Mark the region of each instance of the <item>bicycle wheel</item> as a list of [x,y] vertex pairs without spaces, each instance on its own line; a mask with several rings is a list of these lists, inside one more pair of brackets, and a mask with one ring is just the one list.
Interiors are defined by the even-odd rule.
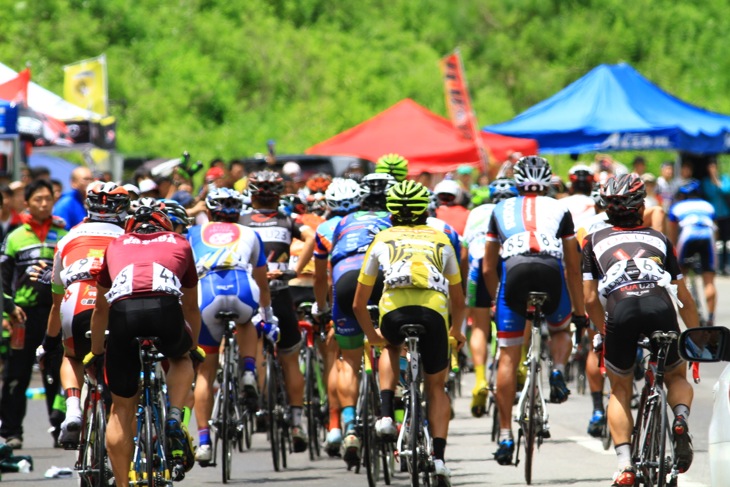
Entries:
[[489,402],[492,413],[492,418],[491,441],[496,442],[498,437],[499,431],[499,413],[496,402],[493,398],[494,396],[492,392],[489,398]]
[[662,387],[659,391],[658,403],[654,414],[655,418],[655,446],[654,450],[656,454],[656,460],[658,463],[657,483],[658,487],[662,487],[666,486],[666,480],[668,472],[667,466],[666,449],[668,437],[667,406],[665,391]]
[[277,401],[278,387],[274,362],[275,358],[270,354],[267,359],[266,374],[266,379],[267,401],[266,407],[268,423],[268,431],[273,463],[275,471],[280,471],[280,455],[279,451],[280,447],[279,424],[279,420],[277,414]]
[[220,390],[222,391],[220,409],[221,416],[220,437],[222,441],[221,457],[222,469],[222,482],[226,484],[231,477],[230,472],[231,468],[233,441],[232,443],[233,433],[231,430],[231,393],[232,383],[231,370],[230,364],[224,362],[223,373],[223,380],[220,386]]
[[369,487],[375,487],[378,481],[380,465],[379,458],[379,447],[375,430],[376,400],[375,396],[377,393],[370,374],[365,374],[363,378],[363,384],[362,389],[365,400],[362,416],[363,462],[366,468],[368,483]]
[[538,408],[537,404],[538,398],[537,374],[539,373],[538,368],[537,357],[533,357],[530,363],[529,376],[530,386],[528,390],[527,405],[527,415],[524,434],[525,440],[525,479],[527,484],[530,485],[532,480],[532,469],[535,445],[538,427],[537,422],[542,420],[538,416]]
[[94,485],[104,486],[108,485],[108,481],[112,475],[107,466],[107,457],[105,439],[106,423],[105,408],[102,399],[97,399],[94,415],[95,417],[95,435],[93,448],[94,468],[97,472],[97,481]]
[[313,357],[313,348],[307,347],[304,352],[305,356],[305,396],[304,398],[307,423],[307,431],[310,433],[308,437],[308,447],[310,461],[315,461],[315,456],[319,456],[318,449],[316,418],[315,391],[315,383]]
[[155,476],[154,459],[154,435],[152,423],[152,407],[148,405],[144,407],[144,459],[147,482],[148,487],[155,487],[157,484]]
[[410,417],[409,446],[411,453],[409,463],[411,478],[411,483],[412,487],[419,487],[419,453],[418,449],[419,439],[419,431],[421,426],[420,409],[420,395],[417,380],[411,380],[410,389],[410,409],[409,413]]

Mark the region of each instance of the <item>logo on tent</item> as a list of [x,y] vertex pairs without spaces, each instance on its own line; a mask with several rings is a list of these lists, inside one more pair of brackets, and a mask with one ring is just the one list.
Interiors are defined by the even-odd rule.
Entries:
[[600,149],[628,150],[639,149],[651,149],[672,148],[669,136],[663,135],[652,136],[648,134],[636,133],[624,133],[622,134],[617,132],[610,135],[599,145]]

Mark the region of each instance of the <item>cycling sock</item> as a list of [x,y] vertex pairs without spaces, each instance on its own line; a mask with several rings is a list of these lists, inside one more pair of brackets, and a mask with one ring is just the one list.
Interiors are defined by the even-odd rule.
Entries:
[[302,418],[303,410],[302,406],[293,406],[291,407],[292,419],[292,425],[297,426],[301,427],[302,423]]
[[593,407],[594,411],[604,411],[603,400],[603,393],[601,392],[591,392],[591,396],[593,404]]
[[250,371],[255,373],[256,371],[256,361],[255,357],[245,356],[243,358],[243,371]]
[[689,407],[683,404],[677,404],[673,409],[673,410],[675,417],[681,416],[686,420],[688,419],[690,412]]
[[188,428],[189,424],[191,417],[192,411],[190,407],[185,406],[184,408],[183,406],[183,421],[182,423]]
[[632,465],[631,456],[631,448],[629,443],[623,443],[615,446],[615,450],[617,457],[618,465],[618,469],[622,470],[626,467]]
[[513,439],[513,435],[511,429],[507,428],[508,429],[504,429],[500,428],[498,441],[501,442],[505,440]]
[[478,385],[486,383],[485,366],[483,365],[474,365],[475,376],[476,380],[476,384]]
[[394,418],[394,406],[393,408],[394,401],[395,391],[391,390],[387,390],[383,389],[381,392],[381,417],[387,417]]
[[199,428],[198,430],[199,442],[200,445],[209,444],[211,444],[210,435],[210,429],[208,428]]
[[81,394],[81,390],[77,388],[69,388],[65,390],[67,399],[68,398],[72,398],[73,397],[80,398]]
[[329,410],[330,414],[329,427],[330,430],[335,429],[340,429],[340,417],[339,408],[335,407],[330,407]]
[[81,416],[80,401],[80,397],[76,396],[68,396],[65,401],[66,405],[66,417],[75,416]]
[[355,406],[347,406],[342,409],[341,418],[341,423],[343,426],[343,431],[347,434],[351,429],[354,424],[355,420]]
[[563,364],[555,364],[553,369],[559,372],[564,375],[565,371],[565,365]]
[[182,424],[182,412],[179,408],[173,407],[171,407],[168,412],[167,414],[167,418],[165,418],[169,421],[171,420],[175,420],[180,424]]
[[446,444],[446,438],[439,438],[433,437],[433,445],[434,459],[444,461],[444,456]]

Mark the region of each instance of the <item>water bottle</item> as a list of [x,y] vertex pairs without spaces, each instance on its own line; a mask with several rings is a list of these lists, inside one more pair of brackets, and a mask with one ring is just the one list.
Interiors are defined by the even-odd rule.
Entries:
[[12,349],[17,350],[23,350],[25,343],[25,336],[26,332],[25,325],[25,321],[17,324],[13,325],[10,343]]

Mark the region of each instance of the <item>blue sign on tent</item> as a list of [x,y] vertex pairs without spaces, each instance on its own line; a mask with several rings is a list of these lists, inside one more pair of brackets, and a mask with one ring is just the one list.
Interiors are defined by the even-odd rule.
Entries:
[[17,134],[18,132],[17,126],[18,110],[16,105],[9,102],[0,100],[0,134]]
[[701,154],[709,154],[730,152],[730,116],[709,111],[685,102],[666,92],[645,78],[627,63],[614,65],[600,65],[553,96],[528,109],[511,120],[500,124],[484,127],[484,130],[504,135],[538,139],[540,153],[576,153],[618,150],[677,150]]

